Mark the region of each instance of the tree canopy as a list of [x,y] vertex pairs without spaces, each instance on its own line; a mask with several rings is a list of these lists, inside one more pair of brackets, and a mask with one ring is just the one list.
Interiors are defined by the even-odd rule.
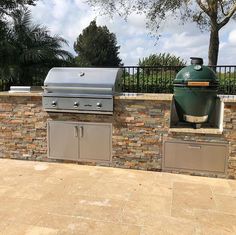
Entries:
[[118,55],[119,55],[119,46],[117,46],[117,41],[116,37],[114,33],[110,33],[106,26],[97,26],[96,21],[92,21],[89,26],[85,28],[79,36],[74,44],[74,49],[78,55],[76,58],[76,61],[79,66],[110,66],[108,67],[116,66],[120,66],[121,60]]
[[139,66],[185,66],[186,64],[186,62],[182,59],[181,58],[174,55],[172,55],[168,53],[162,53],[158,54],[152,54],[147,57],[145,57],[139,60]]
[[[11,15],[11,13],[17,9],[24,7],[28,5],[35,5],[35,4],[37,0],[0,0],[0,20],[1,24],[4,22],[6,14],[7,15]],[[1,28],[2,25],[0,25]]]
[[37,0],[0,0],[0,39],[4,38],[6,34],[7,26],[6,27],[7,21],[6,16],[10,16],[15,10],[20,8],[25,7],[28,5],[35,5]]
[[9,11],[13,10],[20,7],[21,5],[21,7],[25,5],[35,5],[35,4],[37,0],[0,0],[0,11],[1,15],[3,13],[9,13]]
[[42,78],[44,79],[49,69],[55,66],[60,66],[67,65],[72,59],[72,55],[68,52],[62,49],[63,44],[67,43],[64,39],[58,36],[50,36],[49,31],[44,27],[32,24],[30,11],[25,9],[20,9],[14,11],[11,15],[13,22],[7,24],[6,36],[0,41],[0,66],[1,64],[0,72],[3,78],[7,79],[16,85],[27,85],[31,84],[32,80],[36,78]]
[[126,17],[134,12],[145,14],[148,21],[147,24],[152,32],[158,32],[161,22],[165,20],[168,17],[180,18],[183,23],[190,21],[194,22],[203,30],[210,30],[210,38],[208,56],[209,62],[208,60],[209,65],[216,65],[218,61],[219,43],[219,31],[228,23],[231,18],[235,18],[236,6],[236,0],[175,0],[171,1],[161,0],[132,0],[134,1],[126,0],[109,0],[105,1],[101,0],[87,0],[88,3],[93,6],[100,7],[102,12],[110,15],[117,14],[121,16]]

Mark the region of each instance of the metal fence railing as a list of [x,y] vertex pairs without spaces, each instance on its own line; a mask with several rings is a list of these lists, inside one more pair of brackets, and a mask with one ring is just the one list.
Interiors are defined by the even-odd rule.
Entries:
[[172,93],[173,91],[173,81],[177,73],[183,67],[177,66],[166,66],[154,67],[146,66],[148,67],[131,66],[127,66],[122,68],[124,69],[123,76],[123,91],[125,92],[144,93]]
[[8,81],[4,79],[0,79],[0,91],[5,91],[9,90],[9,88],[10,86]]
[[[181,66],[167,66],[153,67],[145,66],[147,67],[133,66],[127,66],[123,67],[123,71],[124,69],[123,78],[123,92],[142,93],[173,93],[173,80],[175,79],[176,75],[183,67]],[[230,66],[232,65],[225,65],[223,66],[212,66],[211,68],[216,72],[220,82],[218,92],[220,94],[236,94],[236,65]]]
[[219,79],[219,84],[218,93],[221,94],[235,95],[236,93],[236,65],[232,66],[216,66],[212,68],[216,71],[216,72]]
[[[161,66],[157,67],[145,66],[146,67],[138,66],[122,66],[123,72],[123,92],[142,93],[173,93],[173,80],[175,79],[176,75],[183,67],[179,66]],[[216,72],[220,82],[219,87],[219,94],[223,94],[236,95],[236,65],[224,65],[222,66],[215,66],[211,68],[216,71]],[[13,82],[3,78],[0,78],[0,91],[8,91],[11,85],[21,85],[38,86],[42,86],[45,78],[41,75],[38,77],[33,79],[27,84],[16,84]]]

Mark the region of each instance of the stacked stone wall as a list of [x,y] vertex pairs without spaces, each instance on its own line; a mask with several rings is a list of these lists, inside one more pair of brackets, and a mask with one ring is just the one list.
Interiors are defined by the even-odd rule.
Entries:
[[[157,100],[114,99],[114,115],[98,115],[59,113],[47,113],[42,110],[42,96],[0,96],[0,157],[4,158],[23,159],[45,161],[51,161],[47,156],[47,123],[49,120],[62,121],[85,122],[97,122],[112,123],[113,127],[112,146],[112,160],[110,163],[98,164],[116,167],[146,170],[161,171],[162,167],[163,150],[163,141],[167,139],[183,140],[201,142],[212,142],[229,143],[229,151],[227,176],[230,178],[236,178],[236,103],[226,103],[224,113],[224,129],[223,134],[219,135],[184,133],[173,133],[169,132],[170,113],[171,100]],[[97,163],[87,163],[91,165]]]
[[229,143],[229,149],[228,168],[228,177],[231,178],[236,178],[236,103],[227,103],[225,104],[224,115],[224,131],[223,133],[225,138]]

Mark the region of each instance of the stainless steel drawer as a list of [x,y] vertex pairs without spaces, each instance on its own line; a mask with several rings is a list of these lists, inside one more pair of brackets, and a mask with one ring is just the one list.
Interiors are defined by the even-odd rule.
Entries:
[[165,141],[164,144],[163,170],[176,170],[180,169],[190,171],[222,173],[226,172],[227,159],[228,153],[228,145],[220,143],[207,143],[185,142]]

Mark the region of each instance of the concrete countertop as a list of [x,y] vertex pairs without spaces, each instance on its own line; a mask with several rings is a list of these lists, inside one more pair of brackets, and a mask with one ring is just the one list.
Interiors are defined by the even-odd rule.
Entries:
[[167,101],[171,101],[173,96],[173,94],[158,94],[142,93],[124,93],[119,96],[115,96],[115,99],[130,100],[152,100]]
[[222,102],[227,103],[236,103],[236,95],[218,95],[218,96],[221,100]]
[[221,100],[225,103],[236,103],[236,99],[228,98],[221,98]]
[[42,97],[42,92],[37,91],[27,92],[11,92],[5,91],[7,92],[0,92],[0,98],[1,96],[4,97],[2,96],[13,97]]
[[[157,94],[145,93],[123,93],[123,94],[119,96],[120,95],[115,96],[115,99],[130,100],[152,100],[167,101],[171,101],[173,97],[173,94],[155,93]],[[236,95],[219,95],[219,98],[225,103],[236,103]]]

